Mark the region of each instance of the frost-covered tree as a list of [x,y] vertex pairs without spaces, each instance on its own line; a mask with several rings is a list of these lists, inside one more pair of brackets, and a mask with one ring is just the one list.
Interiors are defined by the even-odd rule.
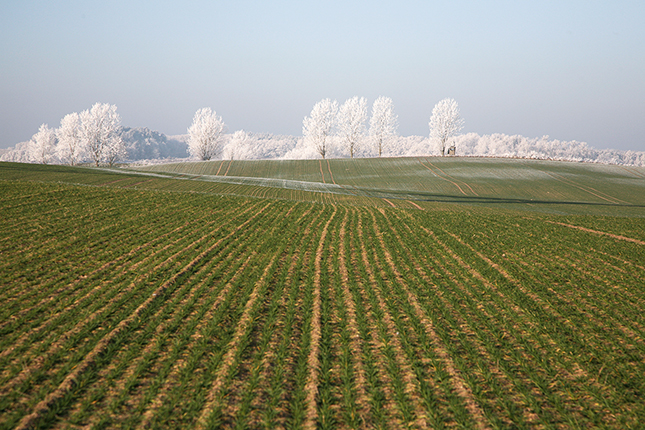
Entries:
[[192,125],[188,129],[189,138],[188,142],[189,152],[191,156],[202,160],[209,160],[220,153],[223,140],[223,134],[225,125],[221,117],[218,117],[216,113],[209,108],[200,108],[195,114]]
[[392,98],[381,96],[374,103],[372,109],[372,115],[370,121],[369,135],[378,152],[379,157],[382,156],[383,148],[387,146],[396,134],[397,126],[397,116],[394,114]]
[[82,157],[83,148],[82,147],[81,130],[80,117],[78,113],[74,112],[66,115],[61,119],[60,127],[55,131],[58,139],[57,152],[60,159],[68,161],[70,165],[75,165]]
[[353,158],[360,145],[363,136],[365,132],[365,125],[367,114],[367,103],[365,98],[353,97],[345,102],[339,109],[337,117],[337,126],[339,135],[344,145],[348,150],[351,158]]
[[42,124],[40,127],[38,132],[32,136],[29,147],[30,149],[30,159],[33,161],[44,164],[48,164],[54,156],[56,144],[56,135],[55,130],[50,128],[47,124]]
[[228,142],[223,149],[223,158],[230,159],[245,159],[253,157],[250,146],[251,140],[247,133],[243,130],[238,130],[232,134]]
[[8,151],[1,155],[0,156],[0,161],[16,162],[25,163],[33,161],[30,159],[31,153],[31,141],[24,141],[16,144],[14,148],[9,148]]
[[327,98],[315,104],[309,117],[305,117],[303,121],[303,135],[305,144],[313,147],[320,156],[324,159],[328,152],[329,139],[334,125],[338,109],[338,103]]
[[118,156],[114,154],[121,154],[120,146],[124,146],[123,142],[120,136],[121,127],[120,122],[120,117],[116,111],[117,107],[114,105],[99,103],[95,103],[90,110],[83,111],[80,115],[80,124],[81,138],[85,149],[89,154],[98,168],[100,162],[106,161],[111,166]]
[[464,120],[460,118],[460,114],[458,106],[454,99],[446,98],[437,103],[433,109],[429,124],[430,130],[430,139],[438,143],[442,156],[445,155],[446,144],[464,127]]
[[114,163],[127,157],[127,150],[124,142],[119,132],[118,134],[111,135],[111,138],[107,142],[104,148],[103,155],[104,162],[107,163],[109,167],[112,167]]

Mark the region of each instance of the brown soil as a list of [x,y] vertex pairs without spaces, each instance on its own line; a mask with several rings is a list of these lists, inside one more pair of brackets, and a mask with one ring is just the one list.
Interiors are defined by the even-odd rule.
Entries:
[[314,282],[311,343],[311,347],[308,359],[308,365],[309,371],[305,388],[307,395],[306,402],[307,406],[306,419],[304,425],[305,429],[315,430],[317,426],[318,413],[316,400],[318,392],[318,375],[320,366],[319,361],[319,354],[321,330],[320,313],[321,301],[320,296],[322,255],[325,241],[329,226],[337,212],[337,207],[334,205],[334,211],[326,223],[321,234],[318,247],[316,251],[314,264],[315,268]]
[[594,233],[600,235],[604,235],[616,239],[630,242],[635,243],[641,245],[645,245],[645,241],[644,241],[610,233],[594,230],[587,228],[564,223],[557,222],[551,221],[545,221],[549,223],[560,225],[580,230],[582,231]]

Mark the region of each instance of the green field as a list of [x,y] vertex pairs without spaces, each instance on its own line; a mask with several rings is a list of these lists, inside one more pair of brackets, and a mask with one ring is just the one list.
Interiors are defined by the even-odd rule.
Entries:
[[441,158],[387,159],[205,162],[113,169],[0,163],[0,428],[642,428],[645,413],[645,168],[524,160]]
[[[333,194],[342,201],[351,201],[361,197],[377,199],[370,203],[364,200],[364,204],[380,205],[383,199],[388,199],[387,205],[405,208],[416,208],[411,202],[421,205],[425,202],[463,203],[494,208],[509,208],[559,214],[594,214],[642,216],[645,203],[645,168],[592,164],[509,159],[416,157],[414,158],[310,160],[272,160],[196,162],[168,164],[137,169],[142,172],[152,172],[197,181],[231,185],[238,184],[283,190],[282,195],[291,198],[286,191],[306,190]],[[304,198],[296,195],[294,199]]]

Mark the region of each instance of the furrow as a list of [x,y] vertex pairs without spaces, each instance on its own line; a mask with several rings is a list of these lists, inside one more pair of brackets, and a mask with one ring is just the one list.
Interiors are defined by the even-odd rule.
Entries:
[[332,183],[335,184],[336,184],[335,180],[334,179],[332,171],[330,166],[330,162],[328,158],[327,161],[327,165],[328,171],[330,175]]
[[[173,230],[160,235],[155,235],[155,238],[143,244],[136,247],[114,259],[109,261],[86,275],[82,275],[64,287],[47,294],[51,297],[43,299],[38,303],[22,309],[12,316],[12,320],[17,322],[22,316],[51,302],[55,296],[60,300],[60,294],[67,290],[76,290],[77,286],[82,283],[87,282],[110,268],[120,269],[125,273],[128,262],[128,259],[140,253],[144,250],[165,239],[169,236],[200,220],[195,221],[190,221],[179,227]],[[58,313],[68,312],[89,297],[101,291],[104,287],[100,284],[85,293],[84,295],[74,298],[72,303],[69,304]],[[11,348],[0,352],[0,359],[11,352]],[[49,326],[47,321],[40,322],[40,330],[47,328]],[[12,342],[14,345],[14,349],[24,341],[19,338]],[[137,265],[142,263],[146,260],[142,260],[129,268],[129,271],[136,269]],[[5,322],[0,327],[1,330],[8,322]],[[152,231],[159,227],[151,227]],[[159,251],[164,252],[165,248]]]
[[[199,330],[198,318],[203,317],[205,321],[212,319],[212,314],[229,293],[231,286],[247,266],[252,255],[248,257],[242,253],[241,240],[251,240],[248,236],[238,235],[235,241],[229,243],[222,248],[217,257],[195,274],[197,284],[186,282],[177,292],[174,299],[151,316],[143,329],[140,339],[145,345],[144,349],[130,348],[121,351],[119,356],[114,358],[111,365],[100,373],[96,389],[100,392],[104,378],[110,381],[112,386],[108,393],[101,397],[101,403],[92,408],[101,407],[111,411],[116,411],[128,396],[137,397],[134,388],[145,384],[142,374],[146,371],[154,372],[153,366],[162,360],[167,348],[168,339],[172,337],[176,339],[185,336],[188,330],[193,329],[191,338],[193,342],[201,336],[195,335]],[[97,425],[96,419],[103,421],[115,418],[95,415],[93,425]],[[124,370],[119,370],[123,365],[119,364],[121,359],[126,359],[128,364]],[[225,283],[213,283],[213,279],[228,279]],[[175,364],[180,367],[183,360],[179,359]],[[147,344],[146,333],[151,336]],[[192,345],[187,345],[185,350],[190,350]],[[82,409],[83,405],[79,403],[77,407]],[[132,340],[137,344],[138,340]]]
[[627,237],[621,235],[617,235],[610,233],[595,230],[569,224],[551,221],[546,220],[546,222],[563,226],[570,228],[576,229],[587,232],[593,233],[599,235],[607,236],[619,240],[626,241],[634,243],[641,245],[645,245],[645,242],[640,240]]
[[[495,292],[515,313],[528,327],[529,331],[535,331],[538,323],[533,316],[519,306],[498,287],[458,256],[453,250],[440,240],[432,232],[422,227],[440,245],[446,250],[459,265],[464,267],[474,278],[478,280],[491,291]],[[571,357],[565,354],[553,337],[552,333],[543,333],[538,337],[549,346],[546,347],[551,351],[558,353],[559,360],[570,363],[566,367],[558,362],[550,364],[549,367],[556,366],[560,372],[572,381],[578,379],[581,367],[580,363],[576,362],[571,363]],[[582,399],[578,399],[574,404],[562,394],[557,394],[552,390],[556,386],[549,386],[551,393],[549,399],[565,420],[569,414],[582,414],[593,409],[590,404]],[[541,309],[568,327],[575,329],[573,325],[554,311],[549,304],[542,302],[545,307]],[[528,337],[524,340],[537,351],[542,349],[536,337]],[[526,355],[524,359],[528,362],[533,361],[535,356]],[[529,292],[528,296],[534,299],[540,297]],[[588,408],[584,409],[579,404],[585,402]],[[548,371],[545,367],[542,372]],[[546,374],[542,378],[547,378]]]
[[[191,351],[196,343],[204,337],[202,333],[204,325],[210,321],[213,317],[214,313],[220,312],[223,305],[232,288],[245,273],[249,265],[257,253],[251,252],[242,265],[241,264],[227,283],[223,287],[215,299],[194,329],[189,342],[183,349],[186,351]],[[155,415],[162,406],[169,400],[170,392],[178,388],[180,376],[188,362],[187,357],[181,357],[173,363],[172,368],[165,379],[164,384],[143,414],[142,415],[142,420],[138,427],[141,428],[149,428]]]
[[[219,176],[220,171],[222,167],[225,162],[225,160],[222,160],[220,163],[219,167],[215,175],[215,176]],[[195,179],[194,177],[193,179]]]
[[206,397],[206,403],[196,424],[195,428],[200,429],[210,428],[209,419],[213,412],[219,405],[221,391],[224,389],[226,381],[233,366],[237,360],[243,340],[251,326],[253,319],[252,314],[253,314],[256,302],[260,297],[261,289],[265,287],[270,274],[278,258],[279,254],[275,254],[265,267],[261,277],[256,283],[254,288],[245,305],[243,314],[237,325],[232,339],[227,346],[227,351],[223,358],[213,383]]
[[239,226],[234,231],[224,238],[220,239],[214,244],[194,258],[191,262],[165,282],[143,303],[128,317],[120,322],[109,334],[105,336],[74,370],[65,379],[60,385],[43,400],[36,405],[32,413],[24,417],[20,422],[17,429],[27,429],[36,425],[43,415],[69,392],[74,388],[76,381],[83,373],[89,369],[115,339],[130,327],[133,322],[156,301],[167,292],[171,293],[178,278],[179,278],[190,270],[221,243],[225,239],[231,236],[244,227],[256,217],[260,215],[269,205],[267,205]]
[[[484,327],[478,324],[479,319],[472,315],[466,308],[466,304],[460,301],[461,310],[459,310],[447,299],[442,290],[437,287],[435,278],[442,278],[438,273],[433,272],[433,279],[427,271],[433,271],[432,264],[428,262],[424,256],[433,254],[424,247],[424,251],[413,255],[408,246],[404,243],[402,234],[390,221],[389,228],[395,235],[402,251],[410,263],[410,270],[420,277],[421,284],[419,285],[432,290],[434,300],[439,302],[436,306],[443,309],[454,318],[460,328],[466,335],[486,364],[486,368],[497,381],[499,393],[510,398],[514,406],[506,406],[506,408],[520,411],[525,422],[536,425],[537,415],[528,402],[520,400],[521,395],[516,386],[516,382],[497,365],[499,358],[493,357],[487,347],[482,341],[480,330]],[[428,319],[428,312],[420,306],[415,310],[419,315],[423,315]],[[413,235],[413,230],[406,222],[401,223],[409,235]],[[509,410],[509,420],[507,424],[518,421]],[[489,314],[484,318],[488,321],[493,321],[493,317]],[[458,280],[451,275],[450,280],[458,285]],[[476,326],[480,329],[477,332],[473,331],[472,326]],[[438,267],[442,267],[443,263],[435,262]],[[462,312],[470,314],[462,317]],[[473,367],[478,365],[472,362]]]
[[446,173],[440,168],[436,166],[432,163],[426,159],[427,163],[441,172],[446,176],[460,182],[469,188],[469,189],[475,196],[479,196],[478,195],[472,188],[469,184],[462,180],[459,180],[450,175]]
[[446,178],[438,174],[431,168],[427,166],[422,162],[420,158],[418,159],[421,165],[432,173],[437,177],[451,183],[456,186],[463,195],[467,195],[463,190],[457,183]]
[[[454,277],[459,272],[454,265],[461,267],[472,276],[471,267],[434,236],[429,236],[449,254],[443,261],[436,260],[437,267],[447,267],[445,273],[474,305],[473,311],[483,315],[477,317],[483,327],[490,324],[491,337],[497,343],[508,343],[507,350],[503,352],[504,356],[497,362],[510,369],[509,377],[519,371],[526,374],[529,391],[524,396],[535,408],[541,421],[548,422],[549,417],[556,417],[558,413],[563,414],[565,421],[572,410],[566,410],[562,403],[564,398],[552,392],[553,385],[547,385],[547,381],[551,380],[554,371],[562,374],[573,380],[579,377],[580,365],[576,362],[571,363],[563,350],[554,344],[550,337],[543,335],[537,338],[528,335],[536,330],[535,325],[527,314],[489,282],[482,282],[490,291],[479,291],[466,279],[463,284]],[[569,362],[568,368],[557,363],[558,371],[554,370],[552,361],[546,362],[541,358],[545,352],[545,346],[539,344],[538,339],[542,339],[548,345],[546,350],[556,355],[557,360]],[[501,335],[495,333],[498,329],[496,325],[491,325],[489,321],[498,321],[498,325],[502,328]],[[489,292],[495,292],[501,300],[500,305]],[[513,356],[515,362],[506,362],[508,355]],[[575,414],[583,409],[576,406]],[[518,364],[520,369],[511,367]],[[436,294],[443,294],[440,289]]]
[[[463,377],[456,367],[447,351],[442,347],[442,343],[434,328],[432,321],[428,319],[414,294],[409,289],[406,281],[396,266],[388,249],[384,241],[373,212],[372,214],[373,224],[378,242],[385,256],[386,261],[392,271],[396,277],[397,282],[402,288],[406,295],[409,302],[413,307],[419,320],[420,320],[433,343],[437,354],[443,362],[446,369],[452,378],[455,392],[462,398],[474,421],[477,427],[481,429],[488,428],[484,414],[474,396],[471,389],[466,383]],[[383,209],[379,209],[382,213]]]
[[[268,356],[272,355],[269,346],[272,340],[277,343],[280,329],[275,326],[280,323],[279,302],[285,300],[284,291],[291,282],[292,271],[299,259],[297,255],[297,241],[286,240],[276,264],[276,268],[270,277],[269,288],[254,310],[253,323],[246,330],[235,357],[235,362],[231,364],[229,371],[224,370],[221,377],[219,393],[214,397],[214,408],[208,419],[211,425],[227,427],[232,426],[248,426],[249,418],[258,423],[262,421],[259,416],[249,417],[252,411],[251,405],[255,403],[261,408],[261,399],[263,392],[262,385],[266,381],[262,379],[271,363]],[[299,227],[290,231],[294,235],[303,233]],[[304,230],[309,231],[311,223]],[[226,356],[221,361],[226,364]],[[300,234],[300,241],[305,239]]]
[[[105,312],[106,307],[103,312],[94,312],[86,319],[79,322],[74,328],[66,330],[46,352],[40,352],[34,363],[24,369],[18,377],[3,389],[3,391],[23,382],[30,374],[44,363],[47,356],[54,354],[64,345],[67,340],[73,337],[86,327],[99,320]],[[37,328],[25,334],[22,339],[14,343],[8,352],[21,351],[21,356],[26,354],[20,348],[24,343],[52,325],[63,320],[65,316],[75,310],[83,301],[76,301],[62,311],[54,314]],[[99,297],[91,297],[94,304],[102,302],[101,297],[109,292],[116,292],[116,295],[109,297],[109,303],[118,304],[123,297],[135,291],[149,274],[144,273],[139,275],[129,283],[128,287],[118,290],[106,288],[102,283],[92,290],[98,293]],[[155,273],[163,267],[166,267],[180,255],[184,254],[200,242],[204,242],[210,235],[206,234],[196,241],[192,242],[153,268],[148,272]],[[166,245],[163,249],[147,257],[130,267],[128,272],[133,273],[139,264],[164,251],[182,238],[180,237],[170,244]],[[37,347],[39,343],[31,343],[30,349]],[[253,206],[244,211],[240,215],[252,210]]]
[[[603,192],[597,190],[589,186],[581,186],[570,179],[566,178],[561,175],[551,172],[550,171],[549,176],[555,177],[563,183],[567,183],[581,190],[592,194],[611,203],[617,204],[619,203],[630,204],[630,203],[612,196]],[[601,194],[605,196],[606,197],[602,197]]]
[[304,421],[306,410],[304,387],[307,376],[307,353],[310,342],[306,341],[309,331],[305,332],[305,328],[313,301],[312,292],[307,284],[302,285],[303,279],[312,279],[314,274],[315,252],[318,245],[318,237],[310,231],[320,231],[324,225],[327,212],[317,205],[312,204],[307,212],[316,207],[317,212],[305,229],[303,234],[306,239],[306,244],[301,250],[299,269],[294,275],[294,281],[288,302],[284,333],[276,352],[276,360],[272,369],[267,400],[262,422],[266,428],[300,427]]
[[[285,262],[281,263],[282,271],[275,281],[275,291],[271,297],[266,300],[260,315],[251,343],[260,345],[256,352],[247,351],[248,358],[242,357],[238,373],[251,375],[243,381],[238,377],[238,383],[233,393],[226,396],[228,405],[225,415],[231,416],[235,413],[235,426],[249,426],[254,428],[259,426],[268,418],[261,415],[271,403],[275,404],[271,397],[271,379],[275,374],[278,360],[279,351],[287,333],[292,329],[288,314],[288,307],[289,297],[293,297],[294,290],[298,289],[297,278],[304,263],[311,239],[310,232],[313,225],[319,219],[320,211],[318,215],[310,217],[307,224],[294,229],[294,237],[299,238],[289,245],[289,250],[284,254]],[[233,412],[235,404],[240,404]],[[268,423],[264,423],[266,427],[271,427]],[[278,411],[272,410],[271,414]]]
[[355,233],[351,239],[349,254],[351,261],[350,265],[352,269],[349,274],[355,281],[356,285],[350,285],[350,290],[356,310],[357,323],[361,337],[363,354],[370,385],[370,391],[371,415],[376,426],[392,426],[396,428],[403,428],[402,412],[396,402],[395,381],[396,375],[390,375],[396,365],[387,365],[388,361],[381,349],[386,345],[382,339],[382,333],[378,310],[378,305],[373,303],[369,296],[366,283],[369,276],[362,260],[362,231],[358,229],[361,221],[357,221],[353,230]]
[[[361,239],[360,250],[362,261],[368,276],[370,287],[369,294],[373,295],[378,315],[383,324],[383,341],[382,348],[386,349],[391,346],[393,353],[390,359],[397,370],[398,375],[392,376],[394,380],[402,379],[403,386],[398,388],[397,399],[398,408],[406,425],[414,423],[418,428],[428,428],[426,414],[419,400],[420,395],[410,363],[406,360],[396,327],[388,310],[383,297],[379,291],[379,284],[377,280],[377,276],[369,259],[366,244],[367,237],[360,217],[358,227],[358,234]],[[407,408],[411,405],[412,411]]]
[[223,176],[227,176],[233,160],[230,160],[227,167],[226,171]]
[[337,207],[334,205],[334,211],[323,228],[320,238],[318,247],[316,251],[314,263],[315,270],[314,279],[313,304],[311,336],[311,344],[308,359],[308,373],[305,388],[307,394],[306,403],[306,420],[304,424],[304,429],[315,430],[317,425],[318,413],[316,400],[318,392],[318,375],[320,364],[319,354],[321,330],[320,320],[321,304],[320,292],[321,286],[321,271],[323,250],[329,226],[337,212]]
[[370,404],[367,394],[367,379],[365,370],[365,366],[362,360],[362,343],[357,321],[356,310],[349,287],[349,273],[347,265],[346,248],[345,242],[346,238],[346,229],[348,221],[348,214],[346,213],[342,223],[339,235],[339,269],[341,281],[342,293],[342,298],[348,317],[347,324],[350,334],[349,338],[351,351],[353,352],[353,364],[355,368],[355,388],[357,392],[360,418],[363,423],[371,422],[369,406]]

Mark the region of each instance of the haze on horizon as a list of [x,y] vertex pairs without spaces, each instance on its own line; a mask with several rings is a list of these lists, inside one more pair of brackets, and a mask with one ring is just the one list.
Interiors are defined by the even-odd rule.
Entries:
[[55,2],[6,0],[0,6],[0,149],[29,139],[43,122],[57,128],[63,115],[88,109],[95,102],[116,104],[125,127],[147,127],[171,135],[185,133],[197,108],[210,107],[223,117],[230,132],[237,130],[302,135],[302,121],[317,101],[328,97],[342,102],[353,96],[366,96],[370,105],[380,94],[393,98],[401,135],[428,135],[428,123],[434,104],[446,97],[457,99],[466,125],[462,132],[519,134],[529,137],[548,135],[553,139],[586,141],[591,147],[645,151],[645,1],[450,1],[278,1],[268,2],[244,0],[232,2],[74,1]]

